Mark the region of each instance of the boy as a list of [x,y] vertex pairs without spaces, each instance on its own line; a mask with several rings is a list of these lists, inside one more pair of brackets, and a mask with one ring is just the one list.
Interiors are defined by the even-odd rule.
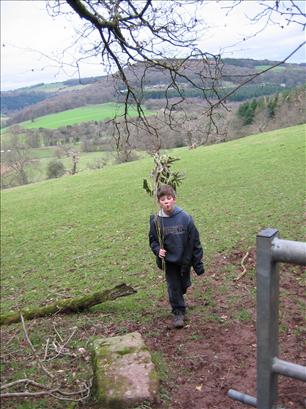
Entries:
[[168,185],[162,185],[157,192],[157,198],[160,208],[158,215],[151,215],[150,220],[149,243],[153,252],[156,256],[156,261],[159,268],[165,270],[169,300],[174,316],[174,328],[182,328],[184,325],[184,318],[186,307],[184,299],[184,295],[191,284],[190,275],[191,265],[198,276],[204,273],[204,268],[202,260],[203,252],[198,232],[194,224],[192,217],[185,212],[180,208],[176,206],[176,195],[174,189]]

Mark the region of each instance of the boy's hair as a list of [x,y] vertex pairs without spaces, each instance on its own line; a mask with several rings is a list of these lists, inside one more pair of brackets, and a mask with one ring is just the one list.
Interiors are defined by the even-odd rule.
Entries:
[[168,185],[161,185],[157,190],[156,196],[158,201],[162,196],[169,196],[167,195],[174,197],[172,198],[176,198],[176,193],[172,186]]

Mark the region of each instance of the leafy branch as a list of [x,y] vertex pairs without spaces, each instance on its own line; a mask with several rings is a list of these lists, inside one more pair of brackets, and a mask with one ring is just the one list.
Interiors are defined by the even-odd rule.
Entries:
[[184,174],[178,171],[174,172],[171,168],[172,168],[172,164],[180,159],[165,154],[161,155],[159,152],[154,154],[153,158],[154,162],[154,167],[151,173],[151,183],[146,179],[143,180],[143,187],[147,193],[151,196],[155,196],[158,189],[161,185],[165,184],[169,185],[176,191],[178,186],[181,184],[184,178]]

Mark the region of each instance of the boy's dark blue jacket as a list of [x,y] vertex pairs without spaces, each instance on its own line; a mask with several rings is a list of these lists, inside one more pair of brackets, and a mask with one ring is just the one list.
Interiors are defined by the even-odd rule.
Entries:
[[203,256],[203,251],[200,240],[198,231],[195,226],[192,217],[180,208],[179,207],[175,207],[170,217],[163,217],[159,215],[150,215],[150,222],[149,241],[151,249],[156,256],[156,261],[159,268],[162,268],[162,262],[160,257],[158,256],[160,248],[164,248],[166,251],[165,261],[176,264],[181,266],[181,273],[186,273],[190,271],[191,265],[198,276],[204,273],[204,268],[202,260]]

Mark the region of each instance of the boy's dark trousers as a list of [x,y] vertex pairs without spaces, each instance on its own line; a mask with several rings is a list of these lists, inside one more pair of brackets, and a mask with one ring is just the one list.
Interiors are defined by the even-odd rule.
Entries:
[[176,315],[181,313],[185,314],[186,307],[184,298],[184,294],[186,293],[188,287],[191,286],[190,276],[190,272],[182,274],[181,271],[181,266],[173,263],[166,262],[166,276],[167,286],[168,290],[169,302],[172,308],[172,313]]

